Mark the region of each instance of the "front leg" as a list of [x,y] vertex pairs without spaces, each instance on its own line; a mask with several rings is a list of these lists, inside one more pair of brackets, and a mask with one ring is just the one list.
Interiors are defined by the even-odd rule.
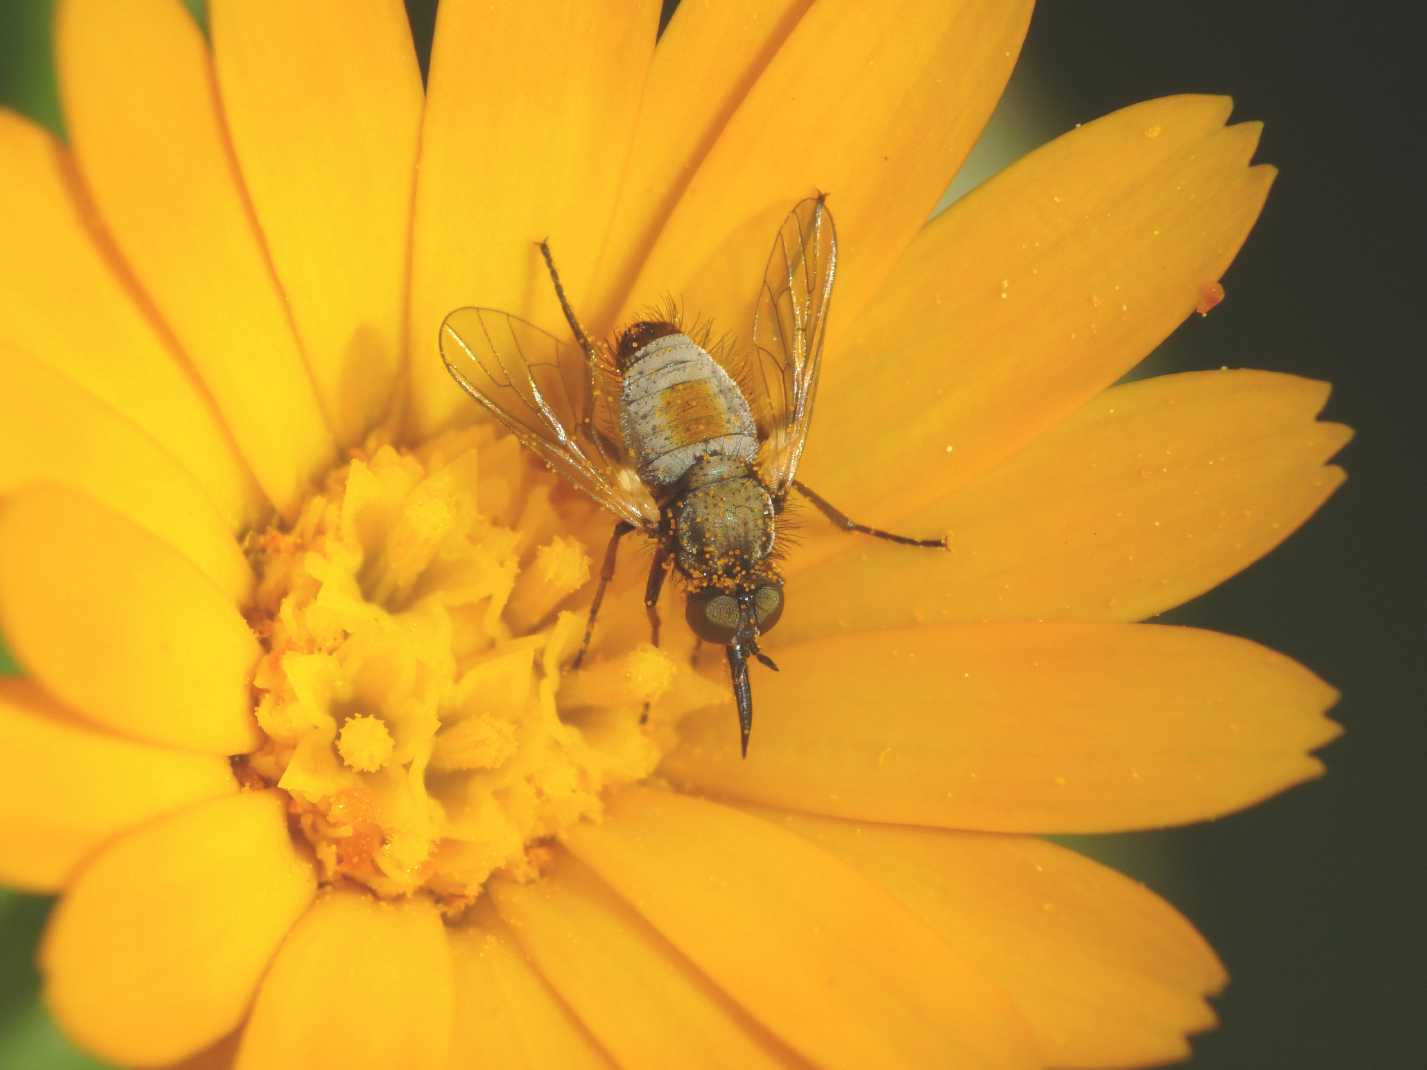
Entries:
[[644,602],[651,629],[651,644],[657,648],[660,643],[660,620],[657,605],[669,567],[669,553],[665,544],[661,541],[657,546],[648,578]]
[[[657,546],[647,582],[644,602],[651,629],[651,644],[658,648],[660,641],[660,621],[657,604],[668,569],[669,554],[665,543],[661,541]],[[651,704],[647,701],[642,708],[639,722],[642,726],[648,722]]]
[[805,485],[795,480],[792,485],[828,518],[834,524],[846,531],[858,532],[900,544],[928,548],[947,548],[948,544],[946,536],[936,539],[920,539],[888,532],[855,522]]
[[615,525],[607,548],[602,568],[598,587],[588,615],[586,628],[580,648],[572,663],[573,670],[579,668],[586,653],[591,639],[596,619],[608,585],[615,573],[619,539],[634,529],[634,525],[621,519]]

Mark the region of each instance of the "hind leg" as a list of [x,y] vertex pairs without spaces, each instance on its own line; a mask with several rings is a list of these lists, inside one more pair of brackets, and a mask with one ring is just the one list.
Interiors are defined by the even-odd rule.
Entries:
[[835,525],[846,531],[861,533],[895,543],[926,548],[947,548],[948,544],[945,536],[935,539],[921,539],[893,533],[856,522],[844,514],[825,499],[800,482],[794,481],[792,485]]

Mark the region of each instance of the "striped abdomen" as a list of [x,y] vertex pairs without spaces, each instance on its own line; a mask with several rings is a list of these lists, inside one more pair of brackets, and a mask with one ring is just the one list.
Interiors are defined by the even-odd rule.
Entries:
[[623,373],[620,419],[625,444],[642,480],[653,488],[676,485],[698,458],[720,457],[751,463],[758,450],[757,432],[750,408],[732,378],[704,350],[683,333],[667,333],[647,343],[621,361]]

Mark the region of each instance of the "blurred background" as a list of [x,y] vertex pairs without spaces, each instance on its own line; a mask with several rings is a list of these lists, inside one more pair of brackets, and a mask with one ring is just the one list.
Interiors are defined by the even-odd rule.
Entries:
[[[1350,480],[1304,530],[1237,579],[1164,618],[1254,638],[1306,664],[1344,693],[1333,715],[1348,732],[1323,752],[1328,776],[1242,814],[1183,830],[1076,841],[1075,845],[1144,880],[1188,914],[1225,960],[1233,980],[1217,1003],[1222,1026],[1194,1040],[1193,1068],[1420,1066],[1423,938],[1419,782],[1427,746],[1423,606],[1427,597],[1423,358],[1424,129],[1415,38],[1390,6],[1190,0],[1042,0],[1006,98],[949,197],[958,196],[1022,154],[1074,125],[1138,100],[1179,92],[1227,93],[1236,99],[1235,118],[1267,123],[1258,158],[1282,170],[1262,218],[1224,282],[1228,298],[1211,316],[1189,321],[1153,358],[1153,371],[1247,365],[1333,381],[1326,417],[1355,426],[1359,435],[1340,458]],[[58,1037],[36,999],[32,949],[49,901],[0,891],[0,1069],[95,1067]],[[0,103],[61,129],[49,49],[50,0],[0,0]],[[429,48],[435,0],[408,3],[419,44]],[[14,670],[0,646],[0,672]]]

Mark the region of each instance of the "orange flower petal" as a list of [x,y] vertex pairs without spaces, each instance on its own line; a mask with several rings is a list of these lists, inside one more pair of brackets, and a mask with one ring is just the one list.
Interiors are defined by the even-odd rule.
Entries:
[[78,863],[111,837],[146,820],[194,802],[233,792],[236,787],[228,762],[222,758],[169,751],[127,741],[80,726],[31,680],[0,679],[0,838],[6,845],[0,856],[0,883],[33,891],[55,891],[63,885]]
[[456,1012],[449,1064],[452,1068],[485,1066],[527,1070],[543,1070],[548,1067],[594,1070],[613,1066],[580,1024],[529,963],[485,899],[475,909],[477,924],[450,931]]
[[1032,1027],[1048,1065],[1076,1067],[1150,1065],[1188,1056],[1185,1034],[1210,1027],[1216,1019],[1201,995],[1221,988],[1226,976],[1215,955],[1185,919],[1145,887],[1068,850],[1031,837],[1005,837],[852,823],[787,814],[774,818],[844,860],[893,893],[915,915],[1004,986]]
[[741,1010],[670,946],[668,942],[581,865],[563,857],[537,883],[521,885],[499,880],[489,886],[497,909],[538,970],[582,1020],[619,1066],[740,1067],[774,1067],[788,1065],[788,1057]]
[[244,753],[257,745],[259,736],[251,713],[250,680],[259,647],[244,620],[217,588],[171,547],[75,490],[46,486],[23,492],[0,509],[0,626],[20,662],[54,694],[95,722],[141,740],[221,755]]
[[727,5],[716,0],[681,0],[654,51],[618,203],[592,283],[591,319],[606,327],[615,309],[608,306],[627,292],[642,261],[691,178],[732,115],[809,8],[810,0],[777,0],[745,6],[731,19]]
[[1077,622],[937,626],[826,638],[775,651],[781,673],[763,673],[755,680],[755,722],[748,760],[741,760],[733,709],[710,709],[686,726],[683,745],[661,767],[675,782],[693,789],[784,808],[856,819],[1012,832],[1101,832],[1170,825],[1216,816],[1256,802],[1322,772],[1322,765],[1306,753],[1336,737],[1339,728],[1322,716],[1337,693],[1293,661],[1246,640],[1180,627]]
[[291,516],[310,481],[333,461],[334,446],[260,239],[248,211],[213,88],[213,67],[200,31],[180,4],[167,0],[138,0],[120,6],[101,0],[63,0],[56,23],[56,47],[65,117],[80,171],[117,246],[210,391],[258,481],[275,505]]
[[[415,207],[409,347],[414,431],[425,435],[475,409],[449,378],[438,355],[437,333],[444,316],[457,307],[474,304],[506,310],[568,335],[535,244],[548,236],[566,290],[576,309],[587,316],[588,281],[606,231],[624,170],[647,67],[653,52],[660,4],[653,0],[601,5],[568,0],[528,5],[446,0],[439,7],[423,126]],[[493,92],[493,87],[520,86],[520,92]]]
[[153,439],[57,371],[0,343],[0,362],[7,387],[0,394],[0,425],[6,428],[6,446],[0,453],[0,494],[37,482],[60,482],[81,490],[166,542],[193,563],[235,603],[245,602],[255,580],[247,561],[215,507],[187,471]]
[[113,844],[84,868],[58,905],[42,942],[40,954],[45,999],[67,1033],[83,1046],[109,1060],[146,1066],[175,1060],[215,1042],[238,1025],[278,944],[316,892],[313,870],[291,844],[281,795],[274,792],[244,793],[201,804],[136,831]]
[[334,891],[322,896],[287,937],[262,984],[235,1063],[238,1070],[308,1070],[315,1067],[342,1067],[348,1070],[446,1066],[452,1026],[452,967],[446,934],[434,905],[426,899],[379,902],[365,893]]
[[795,202],[819,190],[828,191],[841,245],[834,316],[855,318],[925,221],[984,126],[1008,78],[1026,30],[1032,5],[1028,0],[930,0],[892,5],[843,0],[815,4],[807,11],[750,90],[691,179],[649,254],[638,258],[639,275],[623,302],[622,322],[671,293],[688,307],[691,318],[710,319],[716,329],[746,340],[762,274],[776,230]]
[[213,0],[209,6],[216,72],[239,166],[330,424],[342,445],[354,445],[388,413],[402,355],[412,189],[423,92],[405,9],[400,2],[295,4],[279,0]]
[[1250,371],[1213,371],[1164,376],[1112,388],[998,469],[933,505],[915,510],[897,526],[917,534],[950,532],[950,551],[912,550],[839,533],[840,555],[798,572],[799,589],[839,591],[836,614],[816,599],[790,599],[778,637],[824,635],[838,626],[860,630],[928,621],[1063,618],[1135,620],[1167,610],[1221,583],[1269,552],[1314,513],[1344,479],[1339,469],[1322,465],[1352,437],[1346,427],[1312,420],[1328,396],[1326,385],[1290,376]]
[[569,848],[723,989],[775,1035],[821,1067],[953,1066],[1038,1066],[1025,1024],[998,986],[970,968],[888,894],[843,863],[791,833],[737,810],[663,791],[634,787],[611,799],[603,825],[579,825],[566,835]]
[[256,516],[262,505],[261,494],[207,400],[137,305],[98,241],[93,221],[77,196],[78,180],[68,153],[52,135],[29,121],[0,109],[0,221],[7,252],[0,260],[0,339],[47,365],[77,388],[87,391],[147,433],[205,490],[227,523],[235,529]]
[[846,360],[829,359],[803,475],[811,486],[850,509],[872,502],[887,521],[998,463],[1132,368],[1193,311],[1204,283],[1220,278],[1256,220],[1274,176],[1272,167],[1246,167],[1261,132],[1258,123],[1223,128],[1231,103],[1225,98],[1185,96],[1138,104],[1076,129],[1030,155],[950,208],[917,237],[874,302],[858,318],[837,314],[828,345]]

